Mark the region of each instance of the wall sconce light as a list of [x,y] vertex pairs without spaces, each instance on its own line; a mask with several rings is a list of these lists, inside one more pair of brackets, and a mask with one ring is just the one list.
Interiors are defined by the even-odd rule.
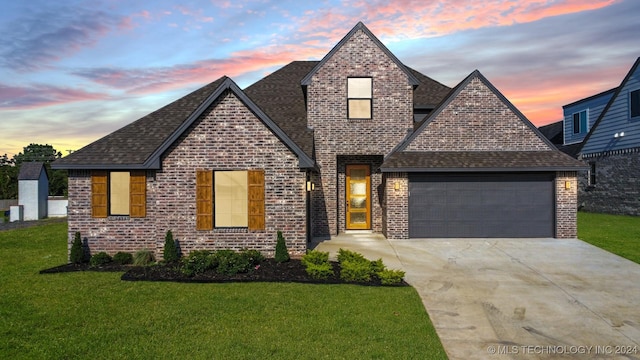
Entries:
[[395,181],[394,184],[394,190],[396,191],[400,190],[400,185],[399,181]]
[[307,181],[306,184],[306,189],[308,192],[314,190],[315,188],[315,184],[311,181]]
[[569,181],[565,181],[565,189],[571,189],[571,182]]

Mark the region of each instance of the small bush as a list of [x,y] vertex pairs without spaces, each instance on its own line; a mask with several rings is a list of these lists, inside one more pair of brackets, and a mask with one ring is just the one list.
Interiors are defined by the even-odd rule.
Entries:
[[260,251],[256,250],[252,250],[244,249],[240,252],[240,256],[244,258],[247,263],[248,263],[250,268],[246,270],[250,270],[261,263],[265,258]]
[[247,258],[242,257],[240,254],[232,250],[218,250],[215,254],[218,264],[216,271],[221,274],[232,275],[241,272],[247,272],[251,265]]
[[380,259],[373,261],[370,262],[371,270],[374,274],[376,274],[385,270],[386,268],[384,264],[382,259],[380,257]]
[[327,279],[334,274],[333,268],[331,264],[327,262],[327,263],[316,264],[312,263],[307,264],[305,269],[307,273],[311,278],[316,279]]
[[350,262],[362,262],[369,261],[364,256],[359,253],[352,251],[340,248],[338,251],[338,255],[337,258],[340,263],[349,261]]
[[163,257],[165,262],[169,263],[173,263],[177,262],[180,258],[180,256],[177,245],[173,238],[172,231],[168,230],[165,237],[165,241],[163,251]]
[[381,285],[396,285],[401,283],[405,275],[405,271],[396,270],[392,270],[386,269],[382,271],[375,274],[381,281]]
[[117,252],[113,257],[113,262],[122,265],[132,264],[133,262],[133,256],[131,253],[123,252]]
[[192,276],[203,273],[207,270],[215,268],[217,265],[217,259],[212,251],[204,250],[198,250],[196,251],[192,251],[187,257],[182,260],[183,264],[182,271],[186,276]]
[[155,259],[153,254],[150,250],[144,249],[145,250],[140,250],[136,252],[133,256],[133,264],[137,266],[145,266],[149,265],[155,261]]
[[90,261],[90,265],[93,266],[98,266],[107,264],[111,262],[112,262],[112,257],[105,252],[99,252],[91,257]]
[[303,265],[307,266],[311,264],[319,265],[324,264],[329,262],[329,252],[322,252],[317,250],[314,250],[310,251],[301,258],[301,263],[302,261]]
[[344,261],[340,263],[341,268],[340,273],[340,278],[345,281],[350,282],[370,282],[372,275],[370,261]]
[[290,260],[290,257],[287,249],[285,240],[281,231],[277,231],[277,241],[275,253],[275,258],[276,262],[281,263],[286,262]]
[[84,263],[86,260],[84,250],[82,244],[81,236],[80,232],[75,232],[74,240],[71,247],[70,254],[70,262],[76,264]]

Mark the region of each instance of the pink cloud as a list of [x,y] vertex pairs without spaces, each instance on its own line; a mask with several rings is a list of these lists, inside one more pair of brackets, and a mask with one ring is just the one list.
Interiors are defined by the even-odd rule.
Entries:
[[63,104],[73,102],[91,100],[102,100],[110,98],[107,94],[88,92],[83,90],[65,87],[59,87],[48,85],[14,86],[0,84],[0,109],[6,110],[27,109],[34,109],[42,107]]

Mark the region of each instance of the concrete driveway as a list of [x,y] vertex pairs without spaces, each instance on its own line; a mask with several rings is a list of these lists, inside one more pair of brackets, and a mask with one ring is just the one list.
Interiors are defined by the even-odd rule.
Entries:
[[382,257],[389,268],[402,268],[406,273],[406,279],[418,292],[450,359],[544,359],[549,358],[640,359],[640,265],[634,263],[578,240],[538,239],[456,239],[388,240],[376,235],[357,234],[339,236],[319,244],[317,250],[334,252],[340,247],[348,248],[362,253],[371,259]]

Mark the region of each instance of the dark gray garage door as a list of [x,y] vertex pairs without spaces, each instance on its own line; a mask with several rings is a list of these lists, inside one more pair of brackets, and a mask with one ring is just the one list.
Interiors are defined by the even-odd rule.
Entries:
[[450,237],[554,237],[555,206],[553,174],[420,174],[410,174],[409,221],[409,234],[411,238],[425,237],[429,238]]

